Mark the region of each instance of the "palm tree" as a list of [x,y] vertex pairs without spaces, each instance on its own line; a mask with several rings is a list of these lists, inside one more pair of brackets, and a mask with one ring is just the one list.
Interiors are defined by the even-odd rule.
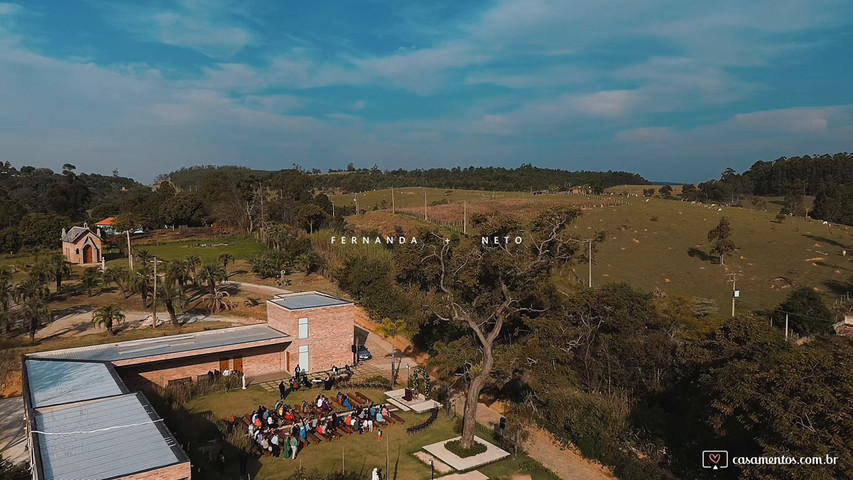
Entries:
[[153,272],[151,266],[147,264],[143,264],[136,268],[135,274],[133,277],[133,284],[136,290],[141,294],[143,302],[143,306],[148,307],[148,300],[151,289],[151,281],[153,276]]
[[168,312],[172,323],[176,328],[181,326],[176,315],[176,308],[183,308],[187,302],[187,298],[181,290],[172,283],[166,282],[159,287],[157,294],[157,299],[158,303],[163,304]]
[[146,264],[151,260],[153,256],[149,251],[144,249],[141,249],[136,252],[137,257],[142,264]]
[[48,270],[48,265],[45,263],[36,263],[30,267],[28,271],[29,277],[35,279],[41,283],[46,283],[49,278],[51,278],[50,274]]
[[[25,323],[28,327],[30,339],[33,342],[36,331],[43,323],[49,323],[52,319],[52,315],[47,302],[46,297],[34,296],[26,299],[22,305],[21,315]],[[43,288],[47,291],[47,286]]]
[[81,283],[86,290],[87,290],[88,296],[92,297],[92,289],[101,285],[103,277],[102,273],[98,267],[90,267],[86,268],[81,278]]
[[197,280],[196,267],[201,265],[201,259],[197,256],[189,256],[184,260],[187,262],[187,266],[192,275],[192,281],[194,285],[197,285]]
[[127,299],[126,289],[125,284],[129,284],[129,272],[124,266],[113,266],[106,269],[103,276],[104,281],[106,284],[115,283],[119,288],[122,294],[123,298]]
[[10,314],[11,304],[15,294],[15,289],[10,279],[3,274],[4,270],[0,270],[0,320],[3,324],[5,333],[8,334],[11,332],[11,318]]
[[95,310],[92,316],[92,322],[94,326],[103,325],[111,334],[115,335],[115,331],[113,330],[114,324],[120,324],[124,322],[126,316],[122,313],[120,305],[114,304],[108,304],[100,307]]
[[65,258],[63,255],[58,254],[51,256],[45,264],[45,272],[48,278],[54,279],[56,282],[56,292],[60,292],[63,279],[70,277],[71,273],[70,263]]
[[[387,339],[388,338],[394,339],[396,336],[404,334],[407,332],[407,325],[404,319],[393,320],[387,317],[382,320],[381,324],[376,327],[376,333],[378,333]],[[392,344],[392,386],[396,384],[396,380],[399,373],[399,366],[395,362],[396,347]]]
[[184,286],[189,273],[189,268],[187,260],[171,260],[166,265],[166,275],[167,283],[177,283],[177,284],[182,295],[184,292]]
[[234,258],[231,254],[226,252],[227,253],[222,253],[218,258],[219,260],[222,264],[225,270],[227,276],[227,268],[228,264],[233,262]]
[[208,295],[206,302],[212,314],[224,310],[229,310],[234,307],[230,299],[230,295],[227,291],[220,289],[216,289],[212,295]]
[[216,287],[217,283],[227,280],[227,276],[223,266],[215,264],[205,264],[200,269],[197,275],[198,282],[207,283],[211,295],[216,295]]
[[46,300],[49,296],[49,291],[45,283],[37,277],[31,276],[25,280],[16,285],[14,295],[16,301],[22,303],[29,299],[36,298]]

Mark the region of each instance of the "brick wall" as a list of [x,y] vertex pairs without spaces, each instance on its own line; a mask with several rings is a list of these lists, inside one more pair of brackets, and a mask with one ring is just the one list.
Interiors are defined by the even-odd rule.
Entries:
[[191,466],[190,462],[186,462],[166,467],[128,476],[120,477],[121,480],[176,480],[189,479],[191,476]]
[[[351,348],[354,342],[354,323],[355,305],[348,304],[292,310],[291,311],[268,300],[267,307],[268,325],[290,335],[292,342],[288,349],[290,361],[286,369],[291,374],[299,361],[299,347],[307,344],[309,348],[309,371],[316,371],[328,369],[335,365],[339,367],[353,363],[353,356]],[[299,339],[298,319],[308,317],[308,339]]]
[[210,371],[220,369],[220,360],[226,359],[228,363],[228,368],[233,369],[235,364],[234,357],[242,357],[243,371],[249,378],[253,376],[285,371],[284,361],[286,345],[273,345],[268,346],[175,359],[139,365],[118,368],[119,374],[131,390],[142,389],[151,384],[164,386],[171,380],[189,377],[195,380],[198,375],[203,375]]

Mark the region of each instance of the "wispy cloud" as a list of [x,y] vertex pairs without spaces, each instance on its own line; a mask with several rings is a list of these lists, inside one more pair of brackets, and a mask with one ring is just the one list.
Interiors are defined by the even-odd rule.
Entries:
[[165,8],[145,3],[104,3],[99,5],[107,22],[144,40],[158,42],[163,44],[190,48],[215,58],[229,58],[247,46],[260,41],[253,31],[246,26],[244,11],[238,4],[223,0],[204,2],[192,0],[181,0]]

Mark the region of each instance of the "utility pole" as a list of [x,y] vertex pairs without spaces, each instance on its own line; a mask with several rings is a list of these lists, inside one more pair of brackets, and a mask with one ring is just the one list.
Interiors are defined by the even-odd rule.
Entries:
[[739,295],[739,292],[736,287],[736,282],[738,274],[736,271],[726,275],[731,275],[731,279],[727,280],[727,282],[731,282],[733,287],[732,304],[732,311],[731,316],[735,318],[735,305],[736,299]]
[[127,243],[128,256],[129,264],[129,268],[132,273],[133,269],[133,262],[131,246],[129,227],[127,231],[126,229]]
[[333,199],[330,198],[332,205],[332,216],[334,219],[335,215],[335,205]]
[[788,323],[789,317],[788,319],[788,315],[786,312],[785,321],[785,339],[787,342],[788,338]]
[[356,215],[360,214],[359,213],[359,208],[357,198],[357,193],[354,197],[354,199],[356,210]]
[[392,214],[395,214],[395,199],[394,194],[393,187],[391,187],[392,209]]
[[588,279],[588,284],[589,288],[592,288],[592,239],[588,239],[589,244],[588,261],[589,268]]
[[153,319],[152,323],[153,329],[156,329],[157,319],[157,267],[158,261],[155,255],[153,259],[154,268],[153,269],[154,274],[153,295]]
[[467,201],[466,201],[464,202],[463,203],[463,234],[467,236]]
[[427,193],[425,189],[424,190],[424,220],[427,221]]

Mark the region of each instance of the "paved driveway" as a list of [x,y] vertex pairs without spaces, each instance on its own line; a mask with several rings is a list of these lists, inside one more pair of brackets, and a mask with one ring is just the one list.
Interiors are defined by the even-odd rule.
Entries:
[[27,461],[28,456],[25,449],[24,408],[22,397],[10,397],[12,398],[0,399],[0,456],[13,462],[18,463]]

